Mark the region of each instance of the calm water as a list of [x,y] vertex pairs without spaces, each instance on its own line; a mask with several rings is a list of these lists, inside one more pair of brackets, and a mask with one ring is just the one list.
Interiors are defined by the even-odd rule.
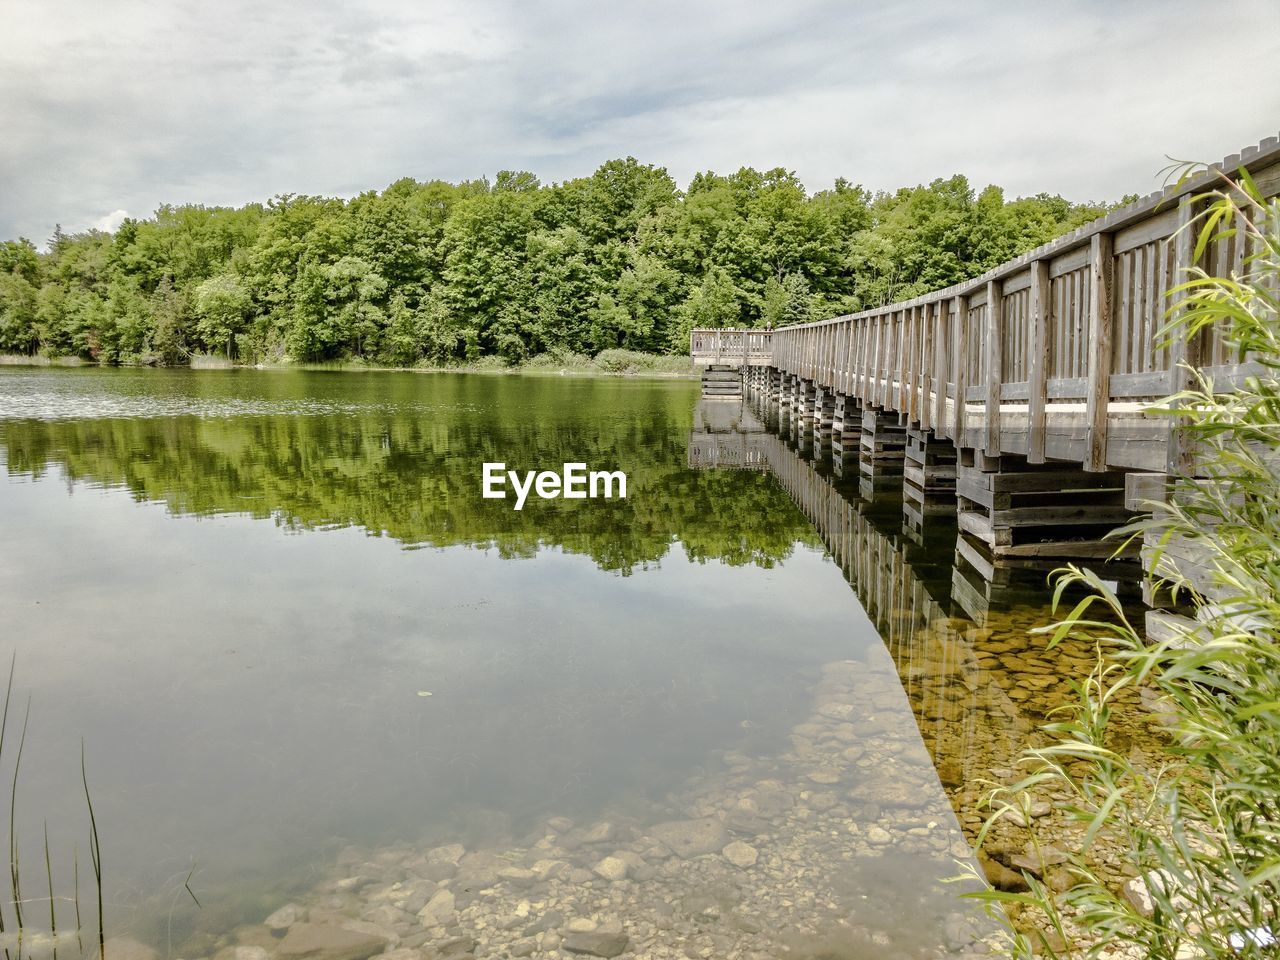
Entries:
[[[0,591],[6,652],[17,651],[16,709],[32,701],[16,809],[25,862],[38,860],[41,824],[47,819],[59,887],[78,847],[84,889],[87,828],[79,777],[81,737],[103,845],[110,925],[177,957],[213,955],[238,923],[256,922],[290,898],[361,916],[383,882],[454,886],[459,914],[427,934],[403,902],[377,920],[423,950],[490,910],[588,909],[605,926],[625,922],[631,956],[662,956],[675,939],[738,956],[859,956],[857,944],[906,956],[962,955],[981,931],[936,881],[968,853],[958,824],[973,828],[974,779],[1019,750],[1056,689],[1010,667],[1039,602],[996,597],[993,615],[953,601],[952,528],[939,521],[930,540],[904,538],[897,506],[861,502],[851,487],[771,434],[765,470],[691,469],[691,431],[708,427],[696,383],[532,377],[224,371],[0,370]],[[627,500],[530,501],[522,512],[480,497],[480,464],[494,459],[521,471],[575,461],[628,473]],[[574,870],[544,888],[484,874],[487,901],[462,882],[485,856],[520,867],[549,852]],[[707,856],[674,857],[649,837],[654,824],[710,817],[729,826]],[[412,873],[427,848],[458,841],[469,851],[454,879]],[[613,853],[635,858],[625,882],[590,874],[594,861]],[[682,930],[679,905],[710,890],[719,898]],[[714,851],[737,837],[760,861],[731,866]],[[517,931],[479,938],[475,956],[500,955]],[[182,885],[192,869],[198,909]]]

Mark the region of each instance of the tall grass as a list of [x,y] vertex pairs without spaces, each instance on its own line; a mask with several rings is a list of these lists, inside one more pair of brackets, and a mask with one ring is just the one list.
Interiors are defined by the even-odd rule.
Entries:
[[[30,718],[31,702],[28,698],[13,768],[8,816],[9,834],[9,911],[0,904],[0,936],[6,960],[20,960],[25,955],[41,952],[46,945],[56,960],[59,940],[58,929],[58,905],[61,898],[56,896],[47,820],[43,829],[43,855],[47,896],[31,902],[23,897],[22,883],[25,873],[21,860],[17,818],[17,802],[22,761]],[[94,944],[94,952],[100,960],[105,960],[105,930],[100,841],[87,778],[83,741],[81,747],[82,786],[90,824],[89,845],[94,871],[97,917],[97,934]],[[79,885],[78,851],[73,849],[73,893],[70,899],[74,909],[76,939],[81,956],[85,956]],[[0,711],[0,765],[3,761],[16,667],[16,653],[11,660],[3,707]],[[25,908],[46,899],[48,923],[47,938],[41,935],[45,932],[33,926],[34,917]]]
[[[1069,796],[1057,807],[1076,827],[1069,855],[1070,887],[1059,893],[1026,870],[1027,893],[987,891],[977,896],[1020,914],[1019,929],[1008,928],[1014,956],[1128,956],[1168,960],[1280,957],[1280,299],[1280,203],[1265,200],[1246,172],[1197,199],[1201,212],[1184,227],[1195,236],[1195,260],[1213,244],[1248,242],[1241,266],[1224,276],[1193,268],[1174,289],[1166,334],[1193,343],[1211,328],[1224,331],[1239,360],[1253,360],[1251,372],[1241,384],[1215,383],[1200,371],[1185,370],[1189,386],[1159,408],[1178,423],[1194,452],[1194,475],[1175,479],[1168,501],[1150,504],[1151,514],[1123,531],[1149,543],[1152,591],[1176,600],[1184,614],[1158,642],[1131,620],[1109,585],[1091,571],[1070,565],[1058,577],[1053,609],[1058,612],[1068,586],[1084,586],[1089,593],[1055,623],[1042,629],[1051,649],[1069,635],[1095,642],[1100,657],[1094,673],[1076,684],[1076,698],[1046,730],[1052,742],[1025,754],[1028,775],[1013,787],[993,793],[994,820],[1027,805],[1033,793]],[[1143,759],[1110,734],[1111,708],[1119,692],[1137,687],[1154,694],[1168,734],[1159,757]],[[1031,826],[1033,853],[1047,842]],[[1034,928],[1057,935],[1032,936]]]

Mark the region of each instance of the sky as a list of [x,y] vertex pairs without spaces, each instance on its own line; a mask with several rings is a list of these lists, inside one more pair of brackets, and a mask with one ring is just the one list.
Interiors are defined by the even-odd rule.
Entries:
[[1280,130],[1280,13],[1274,0],[1068,0],[1009,2],[645,2],[497,0],[198,0],[0,0],[0,239],[26,236],[41,245],[55,230],[113,229],[124,216],[147,217],[162,203],[242,204],[286,193],[350,196],[403,178],[465,180],[507,169],[531,169],[546,183],[589,174],[606,159],[629,156],[665,167],[683,185],[698,170],[786,167],[817,191],[841,176],[872,189],[892,189],[962,172],[978,187],[997,182],[1012,196],[1051,191],[1076,200],[1114,199],[1159,188],[1168,158],[1215,161]]

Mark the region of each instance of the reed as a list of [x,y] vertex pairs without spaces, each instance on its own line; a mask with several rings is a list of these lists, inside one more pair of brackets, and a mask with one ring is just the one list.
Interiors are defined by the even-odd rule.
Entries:
[[[43,823],[44,895],[27,901],[23,894],[24,872],[18,828],[17,805],[23,758],[30,721],[31,701],[28,697],[13,767],[10,789],[8,817],[9,835],[9,909],[0,906],[0,933],[4,938],[4,957],[8,960],[22,960],[25,952],[30,954],[42,918],[37,911],[28,909],[47,897],[48,934],[53,960],[58,960],[58,920],[57,909],[60,898],[56,891],[48,822]],[[81,780],[90,826],[90,848],[94,871],[97,920],[96,954],[100,960],[105,960],[105,930],[102,882],[101,849],[92,798],[88,783],[85,744],[81,742]],[[0,710],[0,765],[4,764],[6,741],[16,667],[16,653],[11,659],[3,706]],[[80,896],[78,848],[73,848],[72,878],[73,884],[71,900],[74,907],[76,938],[81,957],[85,956]]]
[[[993,792],[993,819],[1027,807],[1033,793],[1067,796],[1056,806],[1079,833],[1068,852],[1066,889],[1054,889],[1026,870],[1027,893],[985,891],[977,896],[1020,915],[1018,929],[1010,928],[1013,955],[1096,956],[1119,949],[1155,960],[1260,960],[1280,955],[1280,208],[1266,199],[1245,170],[1198,200],[1201,209],[1184,229],[1195,232],[1194,260],[1214,248],[1240,252],[1233,265],[1215,271],[1191,269],[1173,290],[1167,334],[1192,343],[1213,329],[1255,367],[1240,384],[1217,384],[1188,366],[1188,388],[1166,399],[1159,412],[1176,418],[1194,449],[1194,476],[1177,478],[1168,501],[1150,504],[1151,514],[1120,532],[1121,538],[1142,537],[1150,548],[1151,590],[1180,600],[1186,613],[1165,640],[1153,640],[1131,619],[1110,585],[1091,571],[1072,566],[1060,574],[1054,599],[1055,611],[1071,584],[1088,593],[1056,623],[1041,628],[1051,648],[1068,635],[1096,643],[1099,663],[1057,721],[1042,728],[1051,742],[1024,755],[1029,773],[1019,784]],[[1158,700],[1169,736],[1160,754],[1143,758],[1111,734],[1111,704],[1121,691],[1141,686]],[[1101,848],[1126,861],[1101,870]],[[1131,879],[1118,882],[1115,867],[1125,867]],[[1180,557],[1196,557],[1189,572]]]

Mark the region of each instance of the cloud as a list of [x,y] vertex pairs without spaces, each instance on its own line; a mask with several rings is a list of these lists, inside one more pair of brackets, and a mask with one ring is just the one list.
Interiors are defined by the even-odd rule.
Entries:
[[129,215],[127,210],[121,209],[117,209],[98,218],[90,223],[89,227],[96,230],[108,232],[114,232]]
[[[587,174],[606,158],[629,155],[664,165],[681,181],[699,169],[785,166],[816,190],[841,175],[876,189],[965,172],[976,183],[999,182],[1013,194],[1047,191],[1093,200],[1153,189],[1166,155],[1213,160],[1270,134],[1280,111],[1280,60],[1270,0],[1230,0],[1208,18],[1193,0],[1171,2],[929,5],[800,0],[794,3],[658,2],[622,5],[554,0],[534,4],[505,0],[283,0],[275,4],[52,0],[11,19],[0,46],[0,236],[48,237],[54,227],[110,222],[102,211],[152,211],[161,203],[239,204],[287,191],[346,196],[408,176],[462,179],[510,168],[532,169],[546,181]],[[1233,64],[1232,95],[1197,65]]]

